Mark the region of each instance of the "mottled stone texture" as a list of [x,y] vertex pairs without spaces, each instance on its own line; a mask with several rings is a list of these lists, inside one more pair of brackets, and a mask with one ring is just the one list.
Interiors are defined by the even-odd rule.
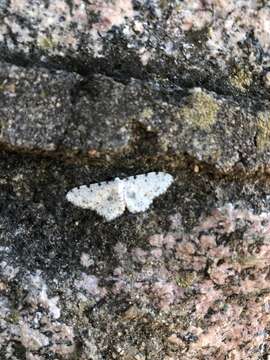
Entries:
[[[268,1],[238,0],[72,0],[60,1],[0,0],[0,360],[213,360],[264,360],[270,358],[270,284],[269,280],[270,232],[269,164],[270,160],[270,9]],[[94,212],[73,207],[65,198],[67,191],[76,186],[149,172],[165,171],[174,175],[175,181],[166,193],[157,199],[146,213],[125,214],[109,224]]]
[[44,69],[37,70],[20,68],[6,64],[1,64],[0,72],[1,90],[1,108],[0,112],[1,126],[1,142],[14,147],[22,147],[27,149],[54,150],[62,143],[68,126],[72,119],[73,104],[72,103],[72,92],[75,88],[78,80],[78,76],[71,74],[64,73],[60,71],[52,73]]
[[240,166],[254,172],[260,165],[267,165],[269,158],[268,148],[270,109],[270,103],[265,100],[263,104],[251,98],[236,100],[232,96],[219,95],[201,88],[194,88],[176,93],[168,93],[156,88],[157,82],[153,82],[131,79],[127,85],[107,77],[99,75],[85,81],[82,76],[62,71],[51,72],[42,68],[25,69],[3,63],[0,72],[1,85],[0,94],[2,105],[0,109],[1,129],[0,141],[7,146],[22,148],[29,150],[80,152],[91,155],[104,154],[120,154],[124,151],[129,153],[134,151],[134,147],[139,146],[145,136],[150,136],[154,154],[180,156],[185,153],[199,161],[209,163],[223,172],[229,172]]
[[[177,155],[186,153],[200,161],[209,163],[224,172],[232,171],[235,167],[255,171],[269,162],[268,146],[269,92],[269,27],[270,11],[267,3],[251,1],[134,1],[128,0],[33,2],[27,0],[19,1],[1,2],[0,33],[0,60],[9,62],[1,65],[1,93],[4,105],[1,115],[2,142],[8,145],[41,150],[53,150],[60,148],[70,152],[76,151],[93,154],[130,151],[137,139],[136,126],[141,125],[159,139],[155,151],[162,154],[172,152]],[[27,105],[31,98],[31,108]]]

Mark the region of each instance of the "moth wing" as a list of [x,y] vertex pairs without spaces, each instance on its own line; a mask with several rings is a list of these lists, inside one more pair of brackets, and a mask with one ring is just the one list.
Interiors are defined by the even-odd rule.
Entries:
[[129,211],[133,213],[142,212],[148,209],[152,202],[154,198],[162,194],[166,191],[173,181],[173,178],[170,174],[162,172],[154,173],[156,172],[151,172],[151,173],[139,175],[135,177],[130,177],[124,180],[124,192],[126,205]]
[[67,200],[76,206],[86,209],[90,209],[95,211],[102,216],[108,221],[112,220],[120,216],[124,212],[125,208],[125,203],[123,193],[123,187],[122,183],[119,179],[115,179],[117,180],[108,183],[104,182],[100,183],[92,184],[89,186],[84,185],[73,189],[68,192],[66,196]]

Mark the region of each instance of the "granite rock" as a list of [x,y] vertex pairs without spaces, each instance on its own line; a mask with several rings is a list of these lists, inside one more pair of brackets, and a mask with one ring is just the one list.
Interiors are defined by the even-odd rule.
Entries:
[[68,74],[60,71],[50,72],[45,69],[27,69],[2,63],[0,69],[0,78],[1,86],[0,95],[1,107],[0,111],[1,127],[1,143],[16,148],[24,148],[28,150],[35,150],[52,151],[56,150],[63,140],[65,136],[66,129],[71,119],[72,113],[72,93],[78,81],[78,76],[72,74]]
[[[51,152],[60,152],[64,154],[81,153],[92,158],[107,154],[113,157],[134,153],[138,149],[143,149],[144,154],[151,156],[182,156],[186,154],[197,161],[209,164],[224,173],[231,172],[241,168],[246,171],[253,172],[269,163],[269,123],[270,106],[269,101],[259,101],[251,97],[236,99],[230,95],[220,95],[202,88],[185,89],[181,88],[175,89],[161,88],[157,81],[145,81],[132,79],[126,84],[101,75],[96,75],[89,79],[84,79],[79,75],[63,71],[51,72],[43,68],[26,69],[2,63],[1,74],[1,141],[2,145],[15,149],[35,150]],[[148,139],[148,147],[144,147],[143,142]]]
[[269,184],[265,179],[233,180],[229,177],[214,178],[207,170],[195,170],[191,164],[183,169],[170,170],[175,177],[175,182],[168,192],[156,200],[147,212],[138,214],[125,214],[109,224],[94,212],[73,207],[64,197],[71,186],[107,179],[111,174],[126,176],[149,168],[139,163],[121,172],[113,166],[104,167],[79,164],[39,156],[1,152],[0,213],[1,240],[0,255],[1,346],[0,353],[3,359],[46,359],[57,358],[103,359],[156,358],[192,359],[196,357],[237,356],[241,359],[268,353],[267,329],[269,324],[269,288],[268,279],[270,205],[269,200]]
[[[126,0],[60,1],[0,0],[0,327],[0,358],[4,360],[118,360],[268,359],[270,353],[269,332],[269,261],[270,197],[269,174],[270,106],[269,35],[270,11],[267,1],[237,0]],[[150,171],[165,171],[173,175],[175,181],[165,194],[157,198],[146,212],[135,214],[127,213],[109,223],[92,211],[76,208],[66,200],[66,193],[76,186],[130,176]]]

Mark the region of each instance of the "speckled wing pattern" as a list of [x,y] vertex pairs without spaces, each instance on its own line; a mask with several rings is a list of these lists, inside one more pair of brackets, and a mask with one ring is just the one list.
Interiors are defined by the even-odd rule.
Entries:
[[68,192],[66,197],[68,201],[81,208],[95,210],[98,214],[102,216],[108,221],[110,221],[122,215],[125,210],[125,203],[123,195],[123,184],[121,180],[117,178],[113,181],[109,182],[104,182],[92,184],[89,186],[84,185],[73,189]]
[[133,177],[129,177],[123,180],[125,182],[124,189],[124,195],[126,206],[131,213],[143,212],[149,208],[155,197],[165,193],[168,188],[173,182],[173,178],[170,174],[162,172],[150,172],[150,173],[139,175]]
[[152,172],[147,174],[143,174],[126,178],[122,180],[117,178],[112,181],[93,184],[86,186],[84,185],[69,191],[66,196],[68,201],[81,208],[94,210],[108,221],[110,221],[122,215],[126,206],[131,213],[143,212],[148,209],[154,198],[164,193],[173,181],[173,177],[169,174],[162,172]]

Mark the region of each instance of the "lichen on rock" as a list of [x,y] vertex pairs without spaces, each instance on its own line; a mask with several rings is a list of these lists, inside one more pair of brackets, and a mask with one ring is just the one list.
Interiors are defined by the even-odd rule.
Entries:
[[259,112],[258,115],[257,131],[256,140],[256,145],[258,149],[258,150],[262,151],[267,150],[270,148],[270,112],[266,111],[264,112]]
[[217,114],[219,110],[219,105],[217,101],[214,97],[209,94],[205,92],[200,88],[196,88],[192,90],[192,94],[185,99],[188,102],[183,104],[177,114],[177,118],[182,121],[187,122],[191,126],[198,129],[205,130],[209,129],[213,125],[214,125],[217,119]]
[[243,66],[242,68],[238,66],[236,67],[234,67],[231,73],[230,77],[230,81],[233,86],[242,91],[246,91],[250,86],[252,82],[252,73],[244,68]]

